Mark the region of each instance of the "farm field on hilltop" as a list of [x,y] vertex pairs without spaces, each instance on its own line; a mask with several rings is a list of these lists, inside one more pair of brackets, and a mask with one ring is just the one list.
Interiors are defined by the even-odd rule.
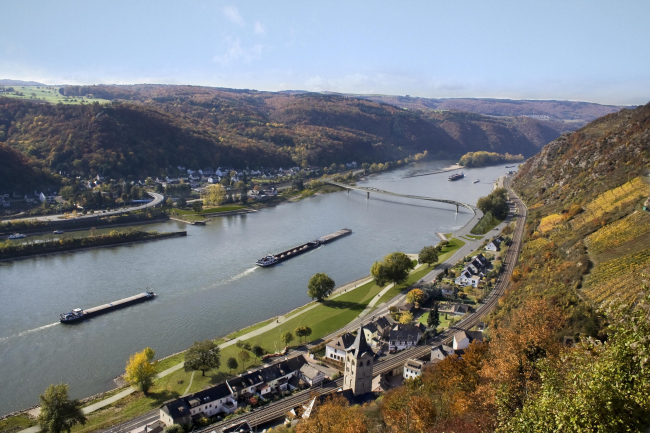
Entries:
[[0,92],[0,96],[26,100],[38,100],[50,103],[76,104],[97,102],[101,104],[111,102],[105,99],[83,96],[64,96],[59,93],[59,86],[5,86],[5,88],[13,88],[14,92]]

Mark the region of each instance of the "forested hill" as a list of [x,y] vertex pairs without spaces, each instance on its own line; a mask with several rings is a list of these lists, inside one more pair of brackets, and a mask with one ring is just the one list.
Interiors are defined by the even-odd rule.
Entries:
[[544,120],[546,125],[554,129],[561,129],[574,130],[598,118],[627,107],[576,101],[536,100],[518,100],[483,98],[444,98],[440,99],[405,96],[375,95],[357,95],[360,97],[375,101],[413,110],[450,110],[463,111],[492,116],[519,118],[521,120],[528,118]]
[[634,109],[627,109],[600,118],[574,133],[566,134],[545,146],[540,152],[523,165],[514,180],[514,187],[529,208],[525,243],[520,261],[514,276],[515,283],[503,301],[504,305],[496,319],[496,323],[506,318],[510,311],[533,297],[541,296],[561,306],[568,320],[567,327],[574,332],[598,333],[602,324],[595,312],[605,301],[618,300],[629,302],[636,300],[640,292],[643,273],[650,274],[650,213],[641,209],[650,194],[650,104]]
[[0,98],[0,141],[56,172],[84,175],[97,173],[117,177],[160,175],[171,166],[180,165],[197,168],[206,166],[263,167],[275,168],[290,165],[328,166],[333,163],[358,162],[381,162],[400,159],[426,150],[434,157],[456,158],[469,151],[483,150],[531,156],[537,151],[536,140],[550,140],[560,135],[529,118],[529,125],[470,113],[453,112],[424,114],[366,100],[335,95],[278,93],[186,86],[141,85],[133,86],[101,86],[67,86],[60,90],[66,95],[85,95],[112,100],[111,104],[53,105],[6,98]]

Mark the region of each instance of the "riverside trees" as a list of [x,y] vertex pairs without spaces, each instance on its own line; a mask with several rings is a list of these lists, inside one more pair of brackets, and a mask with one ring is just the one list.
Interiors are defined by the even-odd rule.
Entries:
[[396,252],[386,255],[382,262],[375,262],[372,266],[371,273],[378,285],[383,286],[390,282],[397,284],[401,283],[406,280],[410,272],[415,266],[414,264],[407,255],[401,252]]
[[58,385],[50,385],[43,394],[39,396],[41,409],[40,413],[37,420],[43,433],[58,433],[65,432],[69,433],[72,427],[77,424],[85,425],[86,418],[81,409],[81,402],[76,399],[71,401],[68,397],[68,384],[60,384]]
[[185,362],[184,367],[185,371],[202,371],[202,376],[205,376],[205,372],[214,369],[219,368],[221,364],[220,355],[220,349],[214,341],[208,339],[200,342],[196,341],[185,354]]
[[418,262],[421,264],[426,262],[429,266],[434,263],[438,261],[439,255],[439,247],[433,246],[424,246],[418,256]]
[[153,380],[156,373],[155,368],[155,364],[152,362],[155,354],[154,350],[148,347],[141,352],[136,353],[130,356],[129,360],[126,367],[126,373],[125,378],[126,382],[142,391],[146,395],[149,389],[153,384]]
[[316,273],[310,280],[308,284],[308,294],[311,298],[319,301],[319,302],[331,294],[335,286],[334,280],[330,278],[327,274],[323,273]]

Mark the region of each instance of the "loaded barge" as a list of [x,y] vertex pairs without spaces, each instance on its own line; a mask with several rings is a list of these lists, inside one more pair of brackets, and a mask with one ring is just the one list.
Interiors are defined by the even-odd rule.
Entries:
[[96,307],[84,310],[79,308],[77,308],[68,313],[60,314],[60,323],[66,323],[75,322],[111,311],[117,309],[125,307],[135,303],[141,302],[152,299],[157,295],[152,291],[147,291],[130,297]]
[[351,229],[345,228],[336,232],[295,247],[278,254],[270,254],[257,261],[256,264],[261,267],[267,267],[296,256],[316,248],[322,244],[325,244],[334,240],[352,233]]
[[450,181],[455,181],[464,178],[464,174],[465,173],[461,172],[449,176],[448,179]]

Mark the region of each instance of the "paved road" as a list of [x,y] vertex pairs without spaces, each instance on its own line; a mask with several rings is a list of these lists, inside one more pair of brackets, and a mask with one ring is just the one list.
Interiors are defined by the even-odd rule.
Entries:
[[[153,201],[142,205],[99,213],[83,215],[80,215],[74,218],[69,219],[80,220],[91,218],[96,218],[99,216],[106,216],[120,214],[144,209],[157,206],[163,202],[165,196],[154,192],[146,191],[149,195],[153,197]],[[62,214],[57,215],[50,215],[34,217],[20,218],[27,220],[54,221],[60,221],[66,217]]]

